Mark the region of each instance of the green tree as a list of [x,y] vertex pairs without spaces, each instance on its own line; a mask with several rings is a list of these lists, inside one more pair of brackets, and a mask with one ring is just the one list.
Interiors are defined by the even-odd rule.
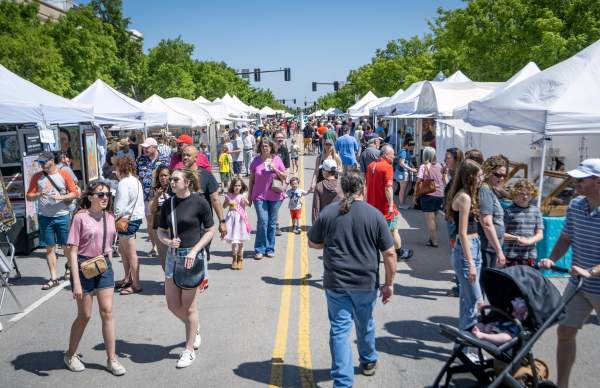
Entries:
[[63,65],[63,59],[52,38],[47,34],[44,26],[37,17],[38,6],[35,2],[20,4],[10,1],[0,1],[0,63],[7,68],[22,77],[48,90],[61,95],[69,89],[70,72]]
[[71,10],[56,22],[45,24],[48,30],[60,52],[65,66],[69,71],[71,76],[69,89],[64,94],[69,97],[73,97],[85,89],[97,79],[101,79],[110,84],[115,85],[113,76],[116,70],[121,64],[117,56],[117,46],[113,36],[113,26],[106,23],[94,16],[91,6],[82,6]]

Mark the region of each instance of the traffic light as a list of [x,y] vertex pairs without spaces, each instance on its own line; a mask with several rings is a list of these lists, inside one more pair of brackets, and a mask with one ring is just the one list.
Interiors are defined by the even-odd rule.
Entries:
[[304,106],[307,106],[307,101],[305,101],[304,104]]
[[284,68],[284,80],[287,81],[291,81],[291,72],[290,68]]
[[293,99],[293,102],[295,106],[296,104],[296,99]]
[[250,70],[248,69],[242,69],[242,78],[247,79],[249,79]]
[[255,68],[254,71],[254,81],[256,82],[260,82],[260,68]]
[[315,92],[317,91],[317,82],[312,82],[312,91]]
[[333,84],[334,91],[338,91],[339,89],[339,83],[338,81],[334,81]]

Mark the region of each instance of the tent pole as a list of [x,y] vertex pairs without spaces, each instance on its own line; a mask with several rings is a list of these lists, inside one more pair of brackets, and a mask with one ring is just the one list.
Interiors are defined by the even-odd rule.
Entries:
[[545,136],[543,138],[542,152],[541,159],[541,167],[540,176],[538,184],[538,191],[539,189],[537,205],[539,209],[541,207],[542,197],[543,181],[544,175],[546,154],[547,142],[550,139]]

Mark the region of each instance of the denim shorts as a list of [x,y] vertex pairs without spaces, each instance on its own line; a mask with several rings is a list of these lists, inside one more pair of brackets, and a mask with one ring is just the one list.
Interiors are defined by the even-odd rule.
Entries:
[[[172,278],[175,266],[175,260],[184,261],[186,256],[192,248],[180,248],[176,249],[176,255],[173,254],[173,249],[167,247],[167,251],[165,265],[165,278]],[[206,261],[206,252],[204,248],[196,257],[196,260],[204,260],[205,272],[205,278],[209,277],[208,276],[208,269]]]
[[[80,281],[82,288],[83,294],[89,294],[93,292],[98,289],[114,288],[115,283],[114,280],[114,273],[111,260],[106,257],[107,265],[107,270],[103,273],[91,279],[86,279],[81,271],[79,271],[79,275]],[[90,257],[78,256],[78,264],[89,259]],[[70,282],[73,290],[73,279],[71,274]]]
[[422,195],[421,197],[420,195],[420,200],[421,210],[424,212],[436,212],[441,209],[443,201],[443,197],[438,197],[430,195]]
[[142,219],[137,219],[139,220],[130,220],[128,224],[128,228],[126,232],[118,232],[118,235],[126,237],[135,236],[136,233],[139,229],[141,225],[142,221]]
[[68,215],[53,217],[49,217],[38,214],[40,247],[44,247],[53,246],[57,244],[66,245],[68,239],[68,235],[70,220],[70,216]]

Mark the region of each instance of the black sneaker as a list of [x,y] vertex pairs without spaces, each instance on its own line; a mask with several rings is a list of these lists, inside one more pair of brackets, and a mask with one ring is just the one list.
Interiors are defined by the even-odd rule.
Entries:
[[414,252],[412,249],[406,249],[402,248],[398,251],[397,252],[397,260],[399,261],[403,260],[407,260],[411,258],[413,256]]
[[373,361],[375,362],[361,363],[362,370],[361,373],[366,376],[373,376],[375,373],[377,366],[377,361]]

